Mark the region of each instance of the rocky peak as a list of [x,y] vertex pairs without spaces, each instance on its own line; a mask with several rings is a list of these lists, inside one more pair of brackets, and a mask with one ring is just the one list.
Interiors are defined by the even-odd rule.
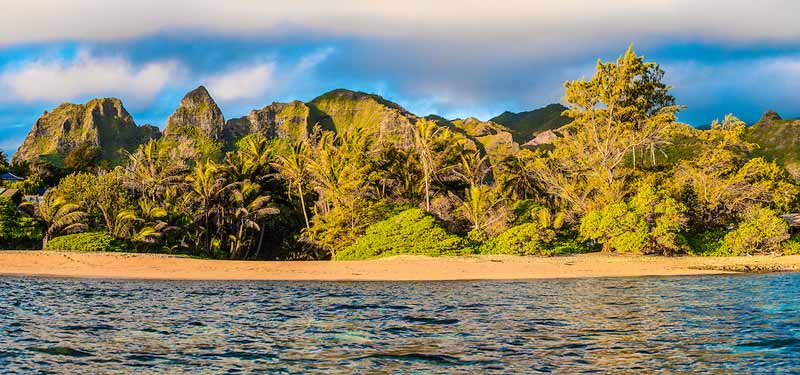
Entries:
[[189,128],[196,128],[211,139],[217,140],[221,139],[225,122],[222,112],[204,86],[200,86],[185,95],[182,99],[179,106],[172,115],[168,118],[164,134],[167,136],[172,136],[182,134],[182,130]]
[[51,111],[46,111],[33,125],[31,130],[13,157],[14,162],[34,159],[41,156],[63,157],[75,148],[87,144],[100,147],[104,159],[112,160],[118,157],[120,149],[132,150],[145,138],[153,138],[158,136],[158,129],[139,128],[118,98],[101,98],[91,100],[84,104],[63,103]]
[[769,123],[782,120],[782,118],[778,113],[773,110],[769,109],[771,110],[766,111],[759,121],[758,123]]

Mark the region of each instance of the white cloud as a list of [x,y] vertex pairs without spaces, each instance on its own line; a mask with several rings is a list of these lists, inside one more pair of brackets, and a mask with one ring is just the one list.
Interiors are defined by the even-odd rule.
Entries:
[[[651,38],[695,37],[727,41],[732,43],[765,41],[794,42],[800,35],[800,23],[796,22],[796,15],[800,13],[800,2],[783,0],[752,1],[748,0],[610,0],[606,1],[560,0],[533,1],[525,0],[487,1],[461,0],[406,0],[401,2],[358,0],[326,1],[297,0],[288,7],[284,1],[219,0],[104,0],[29,0],[4,6],[0,18],[0,45],[57,40],[113,40],[138,37],[169,30],[199,30],[230,35],[269,36],[298,31],[325,35],[399,39],[411,41],[456,43],[450,47],[499,44],[509,49],[552,54],[584,47],[595,42],[613,39],[617,42]],[[536,47],[554,47],[547,51],[535,50]]]
[[225,102],[240,100],[259,99],[282,90],[296,81],[305,79],[304,74],[308,73],[321,63],[333,52],[333,48],[325,48],[302,57],[295,65],[281,66],[275,61],[257,62],[250,65],[236,67],[230,70],[201,79],[201,82],[205,82],[210,92],[215,99]]
[[84,52],[72,60],[39,60],[8,68],[0,73],[0,86],[5,89],[7,97],[24,101],[60,101],[73,99],[89,95],[120,95],[138,101],[146,101],[155,97],[178,72],[178,64],[171,61],[151,62],[137,68],[123,58],[96,58]]
[[224,101],[228,101],[253,98],[262,96],[275,85],[275,63],[270,62],[268,63],[260,63],[253,66],[239,68],[214,76],[210,77],[205,80],[211,93],[219,100]]

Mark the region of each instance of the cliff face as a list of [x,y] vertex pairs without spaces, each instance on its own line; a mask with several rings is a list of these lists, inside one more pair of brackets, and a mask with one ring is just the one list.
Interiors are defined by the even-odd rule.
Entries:
[[260,109],[252,110],[248,116],[232,119],[227,122],[223,131],[223,139],[229,142],[234,141],[249,134],[262,133],[268,138],[286,138],[294,140],[299,140],[307,138],[312,130],[314,125],[326,117],[302,101],[293,101],[289,103],[281,103],[275,102]]
[[164,133],[165,136],[179,136],[188,131],[197,129],[211,139],[216,140],[222,139],[223,128],[225,123],[222,112],[204,86],[200,86],[185,95],[181,101],[179,106],[172,115],[168,118]]
[[120,150],[132,151],[141,143],[151,138],[157,138],[160,134],[157,128],[150,126],[138,127],[119,99],[113,98],[94,99],[84,104],[63,103],[50,112],[46,112],[38,119],[12,159],[14,162],[31,161],[39,157],[53,157],[62,159],[68,153],[79,146],[87,144],[99,147],[103,159],[114,161],[120,157]]

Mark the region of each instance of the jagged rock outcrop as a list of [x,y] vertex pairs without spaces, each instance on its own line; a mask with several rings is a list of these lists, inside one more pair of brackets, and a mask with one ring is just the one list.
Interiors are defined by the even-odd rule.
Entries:
[[560,104],[551,104],[545,107],[530,111],[515,113],[507,111],[489,120],[505,126],[512,132],[515,141],[522,144],[529,142],[538,134],[544,131],[556,129],[571,122],[571,118],[561,115],[567,108]]
[[92,99],[84,104],[63,103],[51,111],[45,112],[34,124],[31,130],[13,157],[13,162],[30,161],[40,157],[46,157],[56,164],[75,148],[86,144],[99,147],[103,160],[115,161],[121,157],[120,150],[132,151],[140,144],[151,138],[156,138],[160,136],[158,128],[151,126],[138,127],[119,99],[113,98]]
[[223,133],[223,139],[230,142],[241,138],[249,134],[262,133],[268,138],[286,138],[294,140],[306,139],[312,130],[314,125],[326,117],[310,106],[300,101],[293,101],[289,103],[281,103],[275,102],[258,110],[253,110],[246,116],[229,120],[226,124]]
[[773,122],[782,120],[782,118],[778,113],[773,110],[769,109],[771,110],[767,110],[759,121],[759,123],[771,123]]
[[172,115],[168,118],[165,130],[164,135],[169,137],[185,135],[188,133],[192,133],[195,129],[211,139],[218,140],[222,139],[222,135],[225,122],[223,114],[212,97],[204,86],[200,86],[185,95],[182,99],[179,106]]
[[533,149],[540,145],[551,144],[557,137],[557,133],[553,130],[547,130],[538,134],[531,140],[527,142],[520,147],[524,148]]
[[473,140],[478,143],[479,148],[483,150],[493,161],[498,161],[507,156],[516,154],[519,150],[519,144],[514,141],[512,133],[504,126],[491,121],[482,121],[471,117],[466,119],[456,119],[451,121],[452,126],[456,128],[456,132],[461,131],[469,139]]

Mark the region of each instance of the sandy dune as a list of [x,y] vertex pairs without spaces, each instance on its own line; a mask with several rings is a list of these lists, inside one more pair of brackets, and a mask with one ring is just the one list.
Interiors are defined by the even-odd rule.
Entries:
[[293,261],[287,262],[265,261],[226,261],[193,259],[166,255],[144,254],[48,252],[42,251],[0,251],[0,274],[102,278],[154,279],[241,280],[448,280],[515,279],[646,276],[715,274],[742,271],[787,271],[800,270],[800,256],[771,257],[767,256],[721,258],[629,256],[591,254],[552,258],[501,256],[450,257],[436,258],[407,256],[365,261]]

